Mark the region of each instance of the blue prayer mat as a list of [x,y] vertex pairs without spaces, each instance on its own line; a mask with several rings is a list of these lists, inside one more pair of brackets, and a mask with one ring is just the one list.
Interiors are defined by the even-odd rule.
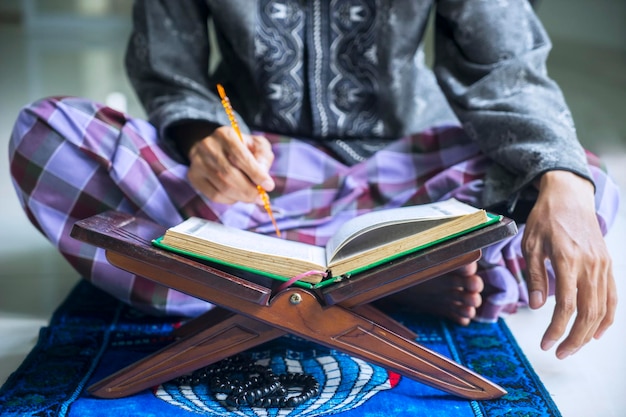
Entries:
[[320,386],[319,393],[295,408],[260,408],[245,406],[233,407],[228,405],[223,394],[215,393],[207,383],[192,383],[181,379],[169,382],[129,397],[117,399],[99,399],[89,395],[84,388],[166,345],[173,340],[168,334],[182,323],[175,318],[148,316],[118,301],[82,280],[55,313],[48,327],[42,329],[38,343],[18,370],[11,376],[0,390],[0,416],[186,416],[324,416],[329,415],[387,417],[395,415],[412,416],[560,416],[559,411],[523,354],[503,320],[493,324],[473,323],[465,328],[430,316],[401,314],[394,317],[417,333],[420,344],[453,359],[502,386],[509,393],[498,400],[474,401],[459,398],[342,353],[296,337],[287,336],[274,340],[242,354],[240,360],[270,368],[275,374],[308,373],[315,377]]

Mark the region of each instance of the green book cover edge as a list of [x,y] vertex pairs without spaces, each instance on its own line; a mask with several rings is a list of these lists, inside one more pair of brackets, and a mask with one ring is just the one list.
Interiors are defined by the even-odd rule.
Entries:
[[[489,220],[479,225],[473,227],[414,248],[398,253],[379,261],[351,271],[342,276],[336,277],[331,277],[323,280],[315,285],[297,280],[294,285],[307,289],[324,287],[343,279],[383,264],[397,259],[422,250],[440,243],[485,227],[501,220],[504,216],[487,213]],[[151,241],[153,245],[168,251],[230,267],[285,282],[292,278],[278,275],[237,264],[231,264],[215,258],[172,247],[162,243],[163,235]]]

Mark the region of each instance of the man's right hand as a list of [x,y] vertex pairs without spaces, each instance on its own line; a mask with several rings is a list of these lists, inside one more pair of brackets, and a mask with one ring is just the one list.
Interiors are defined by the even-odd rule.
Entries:
[[231,204],[239,201],[249,203],[260,202],[257,185],[261,185],[268,192],[274,189],[275,184],[269,173],[274,157],[269,141],[264,136],[248,135],[243,134],[243,143],[233,128],[226,126],[217,128],[208,136],[194,143],[189,149],[188,156],[190,164],[187,176],[192,186],[211,200],[220,203]]

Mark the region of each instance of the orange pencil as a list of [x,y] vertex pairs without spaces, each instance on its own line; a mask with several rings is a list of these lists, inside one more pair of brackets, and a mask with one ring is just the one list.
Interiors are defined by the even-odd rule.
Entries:
[[[231,105],[229,100],[222,85],[217,84],[217,89],[223,106],[230,121],[232,127],[243,143],[244,140],[240,130]],[[269,216],[275,229],[277,237],[281,237],[281,233],[276,222],[272,211],[268,194],[260,185],[257,185],[257,189],[263,202],[263,205]]]

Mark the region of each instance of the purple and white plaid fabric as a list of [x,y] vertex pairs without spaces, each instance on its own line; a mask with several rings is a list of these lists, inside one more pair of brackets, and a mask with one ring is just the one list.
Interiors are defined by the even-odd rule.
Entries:
[[[108,264],[102,250],[69,238],[69,232],[74,222],[109,209],[114,209],[145,217],[166,226],[171,226],[192,215],[219,221],[225,224],[262,233],[273,233],[273,227],[263,208],[252,204],[223,205],[209,201],[195,191],[186,180],[187,168],[174,153],[157,140],[157,132],[149,123],[84,99],[74,98],[50,98],[35,103],[20,112],[10,143],[11,173],[18,196],[30,220],[47,237],[82,276],[118,298],[145,310],[190,316],[195,316],[212,307],[207,303],[153,283],[146,279],[118,269]],[[352,217],[372,210],[430,202],[453,197],[479,207],[484,175],[490,163],[458,127],[442,127],[393,141],[368,160],[353,166],[346,166],[318,147],[303,140],[276,135],[266,134],[273,146],[275,161],[271,173],[278,186],[270,195],[278,224],[285,238],[322,246],[339,226]],[[487,284],[478,320],[493,320],[501,314],[514,312],[519,304],[528,302],[523,278],[524,264],[520,248],[521,234],[484,250],[480,273]],[[591,154],[590,163],[597,187],[596,204],[599,219],[605,233],[612,223],[618,208],[618,190]]]

